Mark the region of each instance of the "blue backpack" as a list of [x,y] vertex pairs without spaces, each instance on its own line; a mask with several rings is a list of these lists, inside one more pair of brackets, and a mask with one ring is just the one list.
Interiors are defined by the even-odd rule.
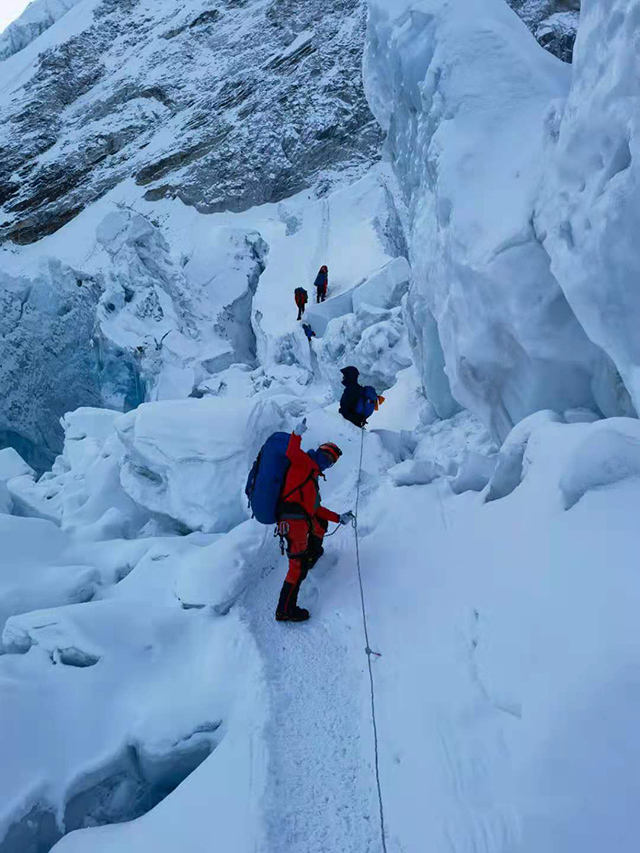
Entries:
[[356,413],[365,420],[369,418],[376,409],[376,405],[378,400],[378,396],[376,390],[371,386],[364,386],[361,394],[356,404],[355,409]]
[[286,455],[290,437],[290,433],[276,432],[271,435],[264,444],[253,465],[248,477],[245,492],[254,516],[261,524],[274,524],[277,520],[277,511],[286,475],[289,468],[290,462]]

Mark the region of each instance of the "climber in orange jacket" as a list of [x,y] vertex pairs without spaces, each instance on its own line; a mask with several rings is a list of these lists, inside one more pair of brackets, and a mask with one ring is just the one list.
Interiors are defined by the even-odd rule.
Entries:
[[291,436],[287,450],[287,456],[291,464],[286,476],[278,511],[278,528],[280,535],[286,539],[289,570],[282,588],[276,613],[277,621],[304,621],[309,618],[309,610],[297,607],[297,597],[303,580],[324,552],[322,544],[329,522],[346,524],[354,517],[350,511],[341,515],[321,506],[318,478],[341,457],[342,452],[335,444],[328,442],[313,450],[306,452],[301,449],[301,434],[307,429],[304,421]]

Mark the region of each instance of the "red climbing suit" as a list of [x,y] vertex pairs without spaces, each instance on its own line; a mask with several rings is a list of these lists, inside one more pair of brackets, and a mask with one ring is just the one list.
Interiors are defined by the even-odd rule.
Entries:
[[289,568],[286,580],[297,588],[306,575],[309,560],[317,555],[309,550],[315,551],[320,547],[329,522],[337,523],[341,520],[339,515],[326,508],[321,506],[318,479],[320,475],[320,468],[310,456],[301,449],[301,437],[292,433],[287,450],[287,456],[291,464],[285,479],[279,516],[285,527],[288,546]]

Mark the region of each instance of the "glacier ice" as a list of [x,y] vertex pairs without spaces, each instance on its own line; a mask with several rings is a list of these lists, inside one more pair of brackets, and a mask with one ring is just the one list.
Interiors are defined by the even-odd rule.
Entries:
[[550,157],[550,117],[566,96],[570,82],[565,68],[531,39],[524,26],[502,0],[438,1],[372,0],[365,80],[373,111],[388,131],[387,148],[409,207],[412,283],[407,303],[414,347],[429,399],[442,416],[455,413],[454,400],[477,414],[502,441],[517,421],[542,408],[561,410],[582,405],[612,414],[627,412],[615,391],[616,377],[607,354],[588,338],[565,296],[563,278],[556,272],[536,220],[538,192]]
[[13,447],[39,473],[49,467],[62,448],[62,432],[58,421],[65,413],[82,405],[100,405],[101,395],[97,376],[95,352],[91,344],[98,301],[102,290],[96,280],[52,258],[42,262],[37,273],[15,276],[0,272],[0,447]]
[[629,419],[607,419],[591,426],[588,430],[569,458],[560,480],[560,488],[563,494],[566,508],[570,510],[588,491],[604,488],[631,478],[640,481],[640,430],[636,421]]
[[535,224],[552,261],[552,270],[589,337],[610,356],[623,380],[615,382],[615,369],[608,385],[611,400],[607,414],[634,414],[640,405],[638,329],[640,303],[635,292],[639,272],[636,239],[639,224],[638,183],[637,87],[632,69],[636,59],[635,33],[638,21],[637,5],[610,0],[600,3],[586,1],[583,5],[570,93],[553,121],[553,142],[548,149],[549,167],[545,173]]
[[188,531],[227,532],[247,517],[246,500],[243,491],[247,473],[262,444],[270,434],[283,426],[283,412],[273,400],[235,400],[231,407],[224,398],[212,397],[198,400],[179,400],[145,404],[117,422],[118,436],[125,449],[120,471],[120,479],[125,490],[135,503],[156,515],[175,521]]

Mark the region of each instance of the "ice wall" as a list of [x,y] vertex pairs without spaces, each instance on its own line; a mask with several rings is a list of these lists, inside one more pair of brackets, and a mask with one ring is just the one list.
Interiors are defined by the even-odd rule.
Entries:
[[640,409],[640,310],[638,234],[640,230],[640,118],[638,112],[639,81],[636,68],[640,46],[640,3],[621,0],[586,0],[583,4],[581,24],[576,48],[571,90],[566,104],[553,115],[553,144],[550,168],[546,172],[536,225],[552,262],[552,269],[589,336],[611,356],[624,381],[608,387],[628,413],[634,413],[626,398],[625,386],[630,393],[636,410]]
[[61,416],[83,404],[99,405],[101,399],[94,350],[91,345],[96,307],[102,289],[96,281],[55,260],[42,264],[37,274],[13,277],[0,272],[0,447],[13,447],[35,468],[40,471],[49,466],[62,447],[62,431],[59,422]]
[[376,117],[388,131],[387,150],[408,202],[410,251],[414,275],[407,305],[416,354],[427,394],[440,415],[450,416],[459,404],[475,412],[501,440],[516,422],[537,410],[587,406],[612,414],[622,411],[614,389],[618,381],[609,359],[589,338],[575,316],[551,268],[549,255],[536,229],[536,204],[553,145],[553,114],[564,101],[570,84],[569,69],[537,45],[515,13],[501,0],[372,0],[365,70],[368,97]]

